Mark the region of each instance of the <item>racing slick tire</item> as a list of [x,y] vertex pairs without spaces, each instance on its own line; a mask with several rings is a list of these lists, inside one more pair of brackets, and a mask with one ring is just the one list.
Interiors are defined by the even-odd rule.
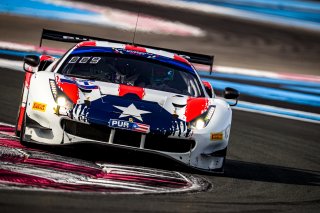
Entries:
[[19,131],[19,134],[20,144],[24,146],[29,146],[29,143],[24,140],[25,135],[26,121],[26,113],[25,111],[23,121],[21,127],[21,131]]
[[[20,117],[21,105],[22,104],[24,91],[25,83],[23,83],[22,87],[22,91],[20,96],[20,100],[19,104],[20,102],[20,107],[18,111],[16,122],[15,131],[15,135],[18,137],[20,137],[21,133],[21,130],[18,130],[18,125]],[[22,129],[22,124],[21,127]],[[25,114],[24,115],[25,117]]]

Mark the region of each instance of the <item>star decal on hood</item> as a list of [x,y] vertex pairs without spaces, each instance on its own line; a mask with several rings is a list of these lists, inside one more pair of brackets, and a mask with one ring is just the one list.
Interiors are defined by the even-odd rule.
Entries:
[[116,108],[122,111],[121,116],[120,114],[119,118],[127,117],[131,116],[141,121],[143,121],[142,117],[140,116],[143,114],[151,113],[152,112],[137,109],[134,104],[132,104],[127,107],[117,106],[113,106]]

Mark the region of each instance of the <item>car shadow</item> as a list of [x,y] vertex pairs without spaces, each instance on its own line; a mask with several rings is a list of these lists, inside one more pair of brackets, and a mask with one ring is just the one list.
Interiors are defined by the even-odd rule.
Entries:
[[287,167],[257,163],[253,163],[241,161],[233,160],[226,160],[225,171],[223,176],[227,177],[247,180],[267,182],[288,184],[301,185],[320,186],[320,171],[316,171]]
[[222,174],[205,172],[190,168],[178,162],[159,155],[130,150],[126,150],[93,144],[87,144],[76,144],[65,146],[54,147],[48,146],[41,146],[40,148],[48,151],[52,153],[75,158],[96,162],[120,164],[135,166],[148,167],[165,170],[172,170],[187,173],[211,176],[219,176],[223,177],[247,180],[256,181],[288,184],[301,185],[320,186],[320,171],[314,171],[266,164],[249,162],[234,160],[226,160],[224,173]]

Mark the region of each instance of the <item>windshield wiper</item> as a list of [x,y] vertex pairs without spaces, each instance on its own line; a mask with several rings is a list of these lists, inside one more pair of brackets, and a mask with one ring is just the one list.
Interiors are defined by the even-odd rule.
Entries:
[[82,78],[87,79],[94,80],[98,78],[97,76],[86,76],[82,75],[70,74],[63,74],[66,76],[71,77]]

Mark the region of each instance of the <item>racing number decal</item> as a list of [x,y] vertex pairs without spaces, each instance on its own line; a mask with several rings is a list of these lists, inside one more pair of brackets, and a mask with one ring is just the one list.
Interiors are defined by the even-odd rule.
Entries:
[[81,58],[77,56],[73,56],[75,57],[72,57],[68,63],[78,63],[76,62],[80,63],[85,64],[83,63],[87,63],[89,62],[87,61],[91,61],[89,63],[91,64],[96,64],[100,61],[101,57],[92,57],[92,60],[91,57],[83,57],[80,59]]
[[80,57],[72,57],[70,61],[68,62],[71,63],[76,63]]
[[93,57],[91,61],[90,62],[90,63],[97,64],[100,60],[102,58],[98,57]]
[[87,63],[90,59],[92,57],[82,57],[80,61],[78,62],[81,63]]

